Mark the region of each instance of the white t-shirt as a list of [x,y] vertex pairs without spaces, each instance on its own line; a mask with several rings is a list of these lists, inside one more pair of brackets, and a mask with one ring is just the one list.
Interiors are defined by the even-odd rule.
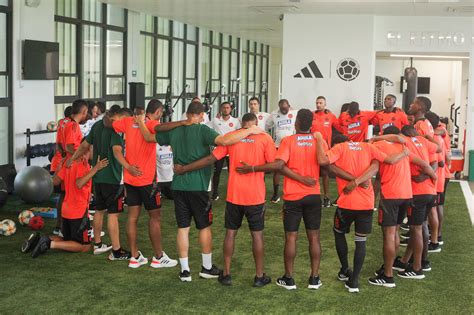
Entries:
[[156,152],[157,174],[157,180],[159,183],[166,182],[172,182],[174,173],[173,170],[173,153],[170,146],[162,146],[158,144],[156,146]]
[[230,132],[237,130],[241,128],[241,124],[239,120],[239,119],[236,118],[231,116],[230,117],[227,121],[222,118],[216,118],[218,117],[213,118],[209,126],[210,127],[212,128],[221,135],[224,135]]
[[257,126],[264,130],[268,130],[266,128],[267,119],[268,120],[270,116],[270,114],[263,112],[259,112],[255,114],[257,116],[257,120],[258,122]]
[[271,113],[269,118],[266,124],[266,129],[274,128],[275,140],[275,144],[277,147],[280,145],[282,138],[295,134],[295,125],[297,110],[289,110],[286,115],[282,114],[279,110],[276,110]]
[[[207,113],[204,113],[203,118],[203,122],[200,123],[206,125],[208,125],[209,127],[210,123],[209,117]],[[187,119],[186,112],[184,112],[181,117],[181,120],[185,120]]]
[[91,130],[93,125],[98,121],[103,119],[104,115],[105,114],[102,114],[97,117],[98,118],[88,120],[83,124],[80,125],[80,128],[83,135],[85,137],[89,134]]

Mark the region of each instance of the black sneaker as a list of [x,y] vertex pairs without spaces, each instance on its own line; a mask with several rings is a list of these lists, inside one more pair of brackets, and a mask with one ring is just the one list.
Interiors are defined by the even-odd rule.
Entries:
[[374,272],[374,274],[376,277],[380,277],[379,276],[384,274],[384,264],[382,264],[380,268]]
[[179,277],[182,282],[191,282],[192,280],[191,274],[189,270],[185,270],[179,273]]
[[387,277],[383,274],[380,275],[374,278],[369,278],[368,282],[373,285],[386,287],[391,288],[397,287],[396,286],[393,277]]
[[220,275],[219,273],[218,279],[219,283],[220,283],[225,286],[230,286],[232,285],[232,281],[231,276],[230,274],[224,276],[222,272]]
[[55,227],[52,233],[54,234],[52,235],[59,236],[61,232],[61,231],[59,227]]
[[422,260],[421,264],[423,272],[427,272],[432,270],[430,261],[426,260]]
[[437,243],[429,243],[428,246],[428,252],[431,253],[436,253],[441,252],[441,246]]
[[108,257],[108,259],[112,261],[119,260],[129,260],[131,257],[131,253],[121,248],[120,249],[116,251],[114,250],[112,250]]
[[211,268],[209,269],[207,269],[202,266],[201,272],[199,274],[200,277],[206,279],[213,279],[218,278],[220,274],[223,271],[213,264]]
[[349,268],[344,271],[345,270],[340,269],[337,276],[340,281],[345,281],[349,280],[349,279],[352,274],[352,272]]
[[392,269],[395,270],[399,271],[403,271],[407,268],[407,264],[402,262],[400,256],[397,256],[394,261]]
[[38,241],[31,253],[32,258],[36,258],[40,255],[45,253],[48,249],[50,249],[51,240],[50,239],[48,236],[42,236]]
[[405,231],[409,231],[410,227],[408,224],[403,223],[403,224],[400,225],[400,228]]
[[324,197],[323,200],[322,206],[327,208],[331,207],[331,202],[330,198],[326,197]]
[[421,268],[419,271],[415,271],[411,265],[409,265],[406,269],[406,270],[402,272],[398,272],[398,276],[403,278],[410,279],[418,279],[416,280],[424,279],[425,277],[424,273],[423,275],[423,271]]
[[295,282],[293,278],[291,277],[281,276],[283,277],[278,278],[276,282],[277,285],[282,287],[288,290],[293,290],[297,288]]
[[345,287],[348,291],[350,293],[359,293],[359,290],[358,286],[353,285],[348,279],[345,283]]
[[213,193],[211,198],[213,201],[217,201],[219,198],[219,197],[218,193]]
[[407,247],[409,242],[409,239],[403,239],[401,240],[400,241],[400,246],[405,247]]
[[273,194],[272,199],[271,197],[271,202],[276,204],[277,203],[280,201],[280,198],[278,194]]
[[264,273],[262,277],[259,277],[255,276],[254,279],[253,287],[262,287],[270,283],[271,283],[271,278]]
[[410,232],[408,231],[404,233],[401,233],[400,235],[400,239],[405,240],[410,238]]
[[313,289],[317,290],[318,289],[322,286],[322,282],[320,280],[319,276],[310,276],[308,282],[308,289]]
[[444,240],[443,242],[442,236],[438,236],[438,244],[440,245],[444,245]]
[[26,253],[35,248],[41,236],[39,232],[34,232],[36,233],[32,233],[27,240],[25,240],[21,247],[21,251],[22,253]]

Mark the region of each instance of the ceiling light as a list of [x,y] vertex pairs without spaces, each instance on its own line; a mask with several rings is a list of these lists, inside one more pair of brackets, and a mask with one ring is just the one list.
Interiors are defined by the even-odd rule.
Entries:
[[469,59],[469,56],[458,56],[438,55],[418,55],[400,54],[390,54],[390,57],[412,58],[421,58],[440,59]]

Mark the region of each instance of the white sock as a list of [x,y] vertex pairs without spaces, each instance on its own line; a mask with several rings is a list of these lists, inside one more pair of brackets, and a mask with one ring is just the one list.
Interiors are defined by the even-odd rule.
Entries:
[[190,271],[188,260],[188,257],[184,257],[186,258],[179,258],[179,260],[181,268],[181,272],[184,272],[185,270]]
[[203,267],[207,269],[211,269],[212,267],[212,253],[206,254],[202,253],[202,263]]

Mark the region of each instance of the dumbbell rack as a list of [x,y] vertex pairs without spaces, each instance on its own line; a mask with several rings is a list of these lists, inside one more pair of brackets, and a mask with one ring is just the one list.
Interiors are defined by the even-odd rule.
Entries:
[[30,155],[31,147],[31,136],[34,135],[44,134],[51,133],[55,133],[56,131],[43,130],[35,131],[31,131],[30,128],[27,128],[25,133],[24,133],[26,136],[26,160],[27,166],[30,166],[31,164],[31,159]]

